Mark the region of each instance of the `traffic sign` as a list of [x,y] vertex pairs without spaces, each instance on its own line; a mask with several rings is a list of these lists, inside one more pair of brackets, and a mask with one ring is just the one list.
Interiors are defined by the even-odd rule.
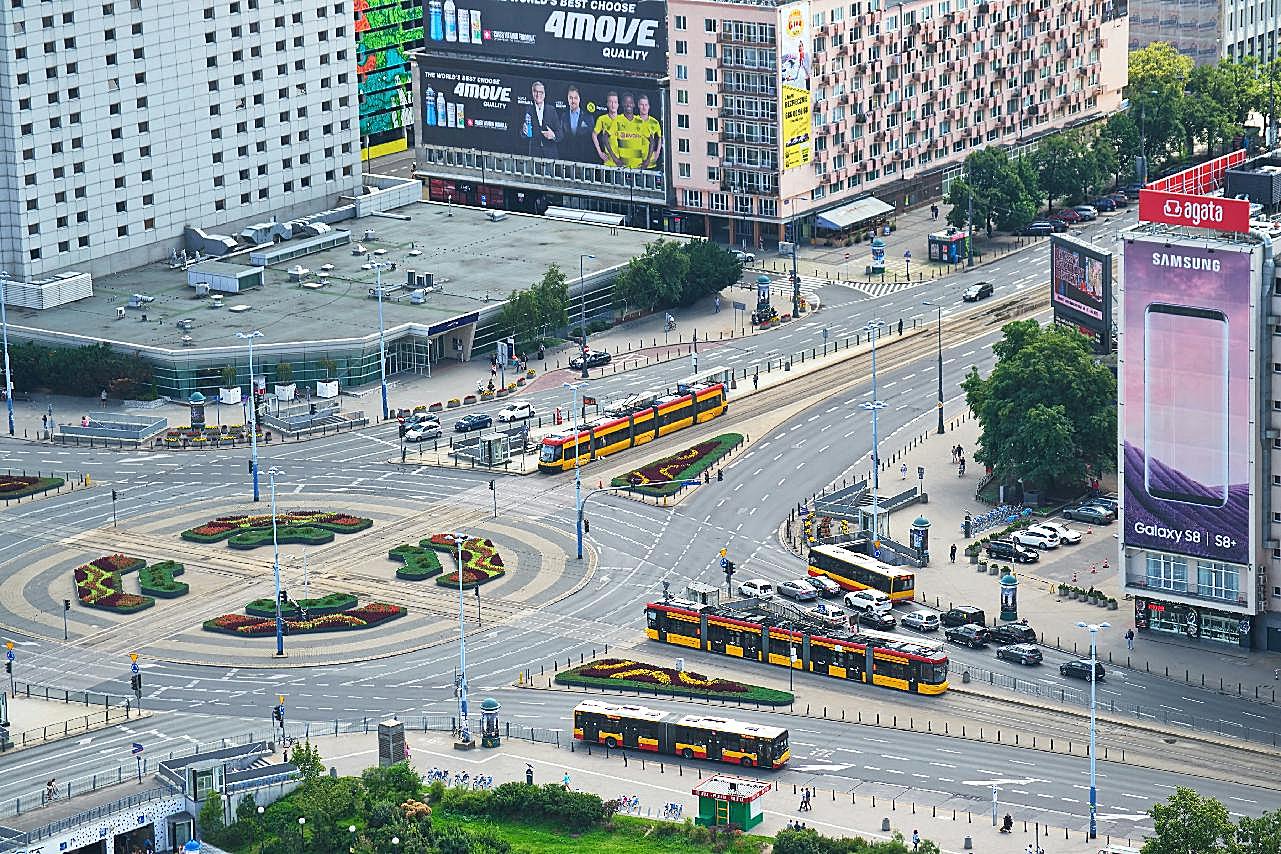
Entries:
[[727,568],[728,564],[727,558],[721,557],[719,561],[720,567],[723,569]]
[[136,663],[139,657],[138,653],[129,653],[129,657],[132,662]]
[[139,665],[135,662],[136,663],[131,664],[131,673],[136,674],[140,673]]
[[134,755],[139,755],[144,752],[144,748],[143,744],[136,742],[132,743],[131,753]]

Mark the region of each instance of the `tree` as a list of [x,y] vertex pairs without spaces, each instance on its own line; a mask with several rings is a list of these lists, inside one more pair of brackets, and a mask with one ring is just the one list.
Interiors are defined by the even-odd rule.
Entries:
[[536,315],[536,327],[540,337],[547,334],[550,330],[562,327],[568,324],[569,289],[566,275],[559,265],[553,263],[549,266],[542,279],[533,288],[534,303],[532,307]]
[[650,259],[644,255],[630,260],[625,268],[616,278],[613,291],[615,303],[621,306],[624,314],[631,307],[651,312],[660,302],[661,280]]
[[1038,185],[1046,198],[1048,205],[1052,210],[1055,198],[1080,199],[1093,176],[1092,163],[1089,152],[1076,134],[1060,133],[1051,136],[1044,140],[1033,155],[1033,162],[1038,178]]
[[967,155],[964,168],[964,178],[953,182],[947,201],[953,206],[948,215],[948,223],[957,228],[965,227],[969,214],[968,206],[970,194],[974,196],[974,227],[984,227],[990,236],[994,225],[1002,229],[1018,229],[1031,221],[1036,215],[1038,190],[1033,172],[1024,168],[1022,161],[1011,161],[1004,150],[994,145]]
[[1177,154],[1177,147],[1184,139],[1183,115],[1186,98],[1184,92],[1194,65],[1193,59],[1179,53],[1169,43],[1155,42],[1139,50],[1130,52],[1128,62],[1128,79],[1132,114],[1138,115],[1144,138],[1144,153],[1150,159],[1162,164]]
[[1094,191],[1100,193],[1105,192],[1112,183],[1119,170],[1119,157],[1113,140],[1101,132],[1090,141],[1089,151],[1092,162],[1093,179],[1090,184]]
[[1110,143],[1117,157],[1116,177],[1118,183],[1135,177],[1135,159],[1140,153],[1140,141],[1139,130],[1132,110],[1122,113],[1116,113],[1109,117],[1099,135]]
[[736,283],[742,276],[742,263],[728,250],[710,241],[700,240],[688,243],[684,247],[689,263],[680,303],[684,305],[692,304],[699,299],[715,293]]
[[985,380],[973,367],[962,384],[970,409],[975,412],[982,429],[976,460],[990,465],[999,482],[1012,483],[1022,479],[1027,486],[1051,491],[1061,487],[1074,487],[1085,481],[1088,472],[1115,465],[1116,383],[1111,371],[1095,362],[1087,339],[1072,329],[1055,325],[1043,328],[1034,320],[1012,322],[1003,328],[1003,339],[992,346],[998,362]]
[[682,298],[690,266],[690,260],[681,243],[660,239],[646,248],[646,254],[651,260],[659,281],[659,299],[663,305],[674,305]]
[[303,782],[312,782],[322,777],[325,773],[325,768],[317,746],[307,741],[299,745],[295,745],[292,759],[294,764],[299,770]]
[[210,790],[207,794],[199,812],[198,819],[199,830],[203,837],[215,837],[220,835],[225,829],[224,809],[223,798],[220,792]]
[[276,364],[276,382],[283,384],[287,384],[293,379],[293,369],[291,363],[284,361]]
[[233,365],[229,364],[223,367],[220,373],[221,380],[223,384],[223,388],[230,388],[236,386],[238,374],[237,368]]
[[1212,798],[1205,798],[1189,788],[1180,787],[1163,803],[1154,804],[1149,813],[1153,817],[1154,833],[1143,845],[1141,854],[1229,854],[1234,836],[1234,829],[1227,811],[1223,804]]
[[1281,851],[1281,810],[1264,813],[1257,819],[1244,816],[1239,819],[1236,832],[1235,844],[1231,854],[1274,854]]
[[331,358],[326,357],[319,360],[317,364],[324,371],[326,380],[332,378],[336,373],[338,369],[338,365],[336,361]]
[[361,778],[371,803],[385,802],[394,804],[398,806],[411,799],[418,799],[421,795],[422,777],[406,760],[384,767],[369,767],[362,772]]

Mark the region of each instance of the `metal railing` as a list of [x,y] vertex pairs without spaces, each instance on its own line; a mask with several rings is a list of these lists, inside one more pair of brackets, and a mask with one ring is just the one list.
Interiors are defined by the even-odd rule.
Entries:
[[29,699],[41,699],[46,701],[91,706],[102,706],[106,708],[119,705],[127,701],[126,697],[82,691],[77,691],[18,680],[14,682],[13,696]]
[[0,841],[0,852],[7,851],[43,840],[67,831],[130,809],[140,804],[167,797],[176,797],[178,793],[166,787],[158,787],[134,794],[100,806],[60,819],[27,832]]
[[10,734],[8,741],[0,744],[0,753],[10,748],[26,747],[64,738],[76,733],[127,721],[132,717],[129,705],[108,708],[79,717]]

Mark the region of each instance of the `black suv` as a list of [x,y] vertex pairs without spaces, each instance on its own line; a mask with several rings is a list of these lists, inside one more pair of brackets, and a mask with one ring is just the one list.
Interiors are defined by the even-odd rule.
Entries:
[[586,367],[591,368],[607,364],[611,361],[611,356],[608,352],[596,350],[588,349],[585,354],[581,353],[570,359],[569,366],[574,369],[582,369],[584,360],[586,360]]
[[[1066,662],[1060,665],[1060,672],[1062,676],[1082,679],[1090,682],[1091,668],[1091,662],[1087,659],[1079,659]],[[1101,663],[1095,662],[1095,681],[1100,682],[1105,681],[1105,670]]]
[[989,632],[981,626],[972,624],[952,627],[945,630],[945,636],[947,640],[977,649],[986,646],[990,639]]
[[1039,553],[1034,549],[1028,548],[1007,540],[993,540],[986,544],[986,554],[991,558],[1006,559],[1021,563],[1030,563],[1039,561]]
[[1036,644],[1038,639],[1036,633],[1027,623],[1007,623],[990,628],[989,633],[993,642],[999,645],[1030,644]]
[[857,619],[858,624],[865,627],[883,631],[890,631],[894,629],[896,625],[896,619],[889,614],[873,611],[869,609],[860,613]]
[[986,622],[985,614],[981,609],[970,605],[961,605],[944,612],[940,616],[941,623],[946,627],[963,625],[971,623],[983,626]]

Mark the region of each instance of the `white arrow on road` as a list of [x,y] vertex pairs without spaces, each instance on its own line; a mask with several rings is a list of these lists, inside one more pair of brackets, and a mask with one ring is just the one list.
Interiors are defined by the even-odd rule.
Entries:
[[1100,814],[1095,817],[1099,820],[1113,820],[1139,822],[1152,818],[1147,814]]
[[1009,779],[985,780],[973,781],[975,780],[962,781],[962,785],[983,786],[987,787],[1009,785],[1027,785],[1033,783],[1047,783],[1051,781],[1035,778],[1013,778]]
[[854,766],[847,764],[816,764],[812,765],[797,766],[793,769],[797,771],[841,771]]

